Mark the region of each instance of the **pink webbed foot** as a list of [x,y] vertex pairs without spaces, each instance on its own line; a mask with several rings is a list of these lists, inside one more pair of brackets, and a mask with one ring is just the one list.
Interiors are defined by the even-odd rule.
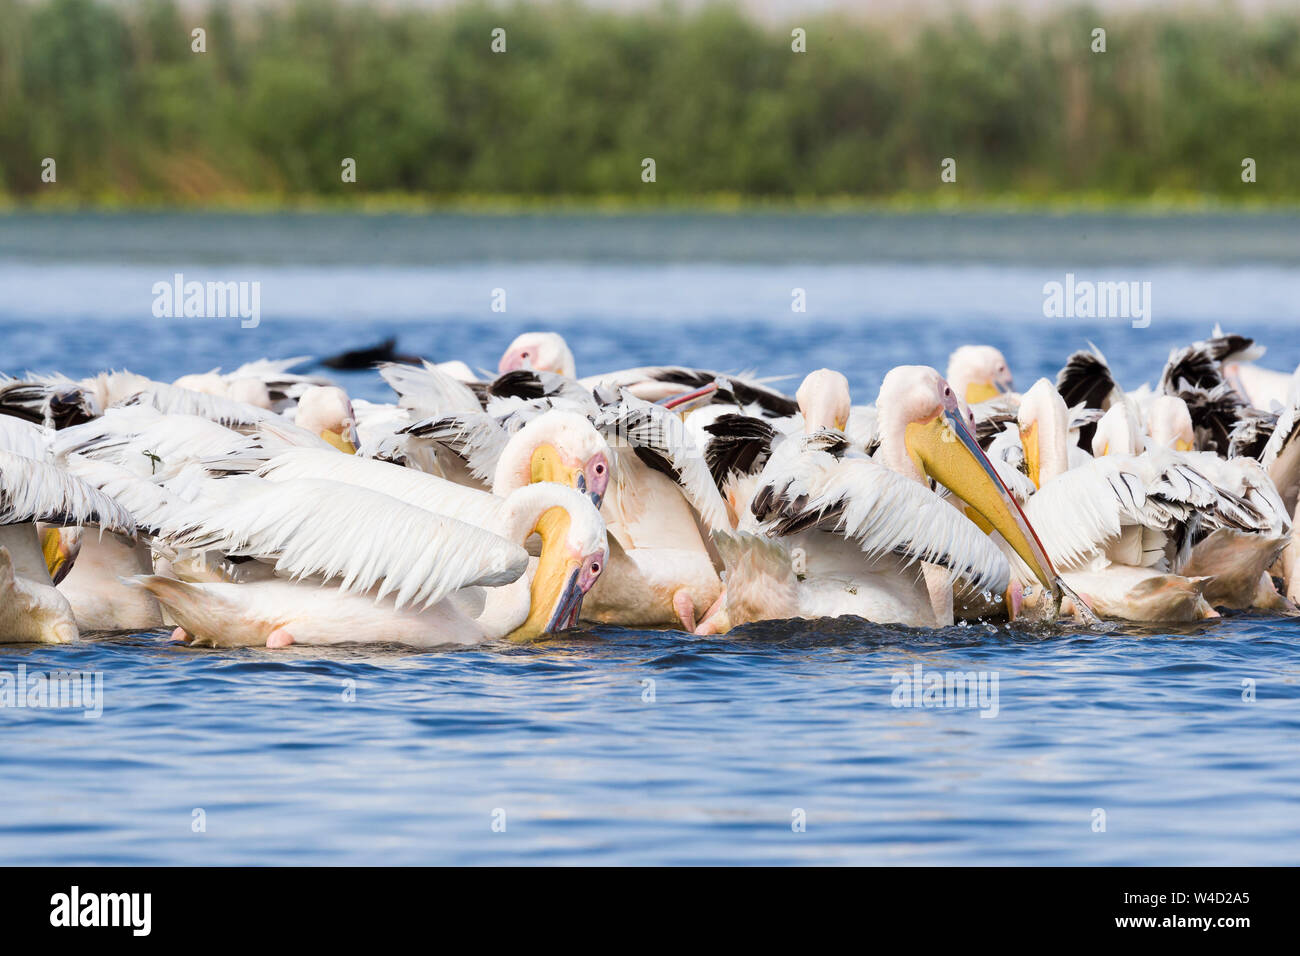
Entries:
[[293,635],[283,628],[275,628],[268,636],[266,644],[266,648],[281,648],[293,645],[295,642]]
[[185,643],[190,643],[192,639],[188,632],[182,627],[177,626],[173,631],[171,635],[172,640]]
[[684,590],[677,590],[673,596],[673,608],[683,626],[684,631],[689,634],[694,632],[696,625],[694,604],[689,594]]

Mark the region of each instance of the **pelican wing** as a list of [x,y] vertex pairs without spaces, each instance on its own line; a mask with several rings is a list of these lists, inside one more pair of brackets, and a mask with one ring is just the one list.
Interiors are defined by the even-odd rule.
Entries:
[[485,530],[405,503],[380,492],[338,482],[311,479],[276,482],[241,476],[207,482],[209,494],[193,503],[173,502],[161,523],[163,536],[173,547],[203,551],[216,550],[234,557],[252,558],[272,563],[277,573],[294,578],[317,576],[334,581],[345,591],[363,593],[375,590],[377,598],[393,594],[397,606],[430,606],[465,586],[502,586],[519,578],[527,568],[528,557],[523,548]]
[[418,440],[448,451],[464,460],[471,473],[481,481],[490,482],[494,475],[498,460],[511,435],[496,419],[484,412],[468,412],[452,416],[426,418],[397,429],[398,435]]
[[1065,568],[1074,568],[1085,564],[1119,536],[1125,526],[1140,526],[1158,530],[1166,530],[1169,521],[1163,512],[1149,511],[1146,487],[1138,475],[1119,467],[1113,459],[1101,458],[1062,473],[1048,482],[1028,500],[1025,512],[1052,561]]
[[274,414],[252,405],[152,380],[131,372],[120,371],[101,374],[83,383],[84,387],[93,392],[99,405],[104,408],[117,405],[150,407],[166,414],[192,415],[234,428],[252,427]]
[[811,452],[774,461],[764,473],[764,482],[753,498],[751,509],[767,536],[782,536],[813,528],[836,533],[856,542],[864,553],[874,557],[893,552],[913,560],[943,565],[974,589],[1002,593],[1009,584],[1010,569],[1007,559],[984,533],[950,504],[921,485],[864,458],[836,458],[827,452]]
[[492,411],[493,400],[508,399],[518,399],[529,401],[548,399],[555,401],[573,403],[580,406],[585,410],[594,410],[594,401],[590,391],[585,385],[557,373],[527,369],[518,369],[503,373],[485,386],[485,400]]
[[1255,346],[1250,338],[1235,334],[1226,334],[1216,325],[1211,337],[1180,349],[1172,350],[1161,377],[1159,391],[1166,394],[1179,394],[1183,386],[1211,390],[1224,383],[1223,363],[1251,360],[1263,356],[1263,349]]
[[304,390],[313,386],[330,386],[336,384],[327,376],[297,373],[290,370],[311,360],[308,355],[275,360],[264,358],[246,363],[222,377],[229,381],[244,378],[256,379],[265,385],[272,400],[278,402],[299,397]]
[[65,466],[68,473],[104,493],[132,515],[139,529],[152,533],[151,519],[159,514],[177,494],[159,483],[113,463],[77,455],[68,456]]
[[75,382],[61,375],[43,376],[29,376],[21,380],[0,376],[0,415],[16,417],[33,423],[62,428],[88,421],[102,413],[102,409],[94,395]]
[[136,533],[135,523],[130,513],[112,498],[91,485],[47,461],[40,461],[7,451],[0,451],[0,525],[15,524],[39,521],[64,525],[97,525],[103,529],[130,536]]
[[272,482],[296,481],[306,479],[328,480],[375,491],[431,513],[448,516],[480,528],[495,530],[499,525],[503,500],[495,495],[455,483],[445,479],[384,461],[340,454],[337,450],[302,449],[288,449],[267,461],[256,473]]
[[705,462],[717,487],[721,489],[732,474],[745,475],[755,474],[762,470],[769,458],[777,432],[765,419],[734,413],[719,415],[713,422],[704,426],[704,430],[710,437],[704,451]]
[[189,461],[237,455],[257,446],[255,439],[227,428],[203,416],[164,413],[147,404],[111,408],[102,416],[89,422],[61,430],[56,435],[52,447],[57,457],[77,454],[112,462],[147,477]]
[[580,379],[581,384],[593,390],[598,387],[626,388],[638,398],[654,401],[682,392],[701,388],[721,379],[724,385],[715,396],[716,402],[731,402],[743,406],[756,405],[770,417],[790,417],[799,412],[796,400],[771,388],[762,381],[749,375],[720,373],[711,370],[673,366],[635,368],[605,373]]
[[1290,533],[1291,513],[1263,465],[1250,457],[1223,459],[1208,451],[1184,454],[1190,466],[1212,483],[1215,498],[1210,507],[1201,511],[1200,515],[1206,527],[1213,529],[1223,528],[1244,533],[1283,537]]
[[0,449],[30,458],[43,461],[52,457],[49,445],[49,433],[42,427],[27,420],[6,415],[0,415]]
[[400,407],[411,409],[422,416],[449,415],[464,412],[480,412],[482,405],[475,393],[464,383],[426,361],[421,367],[398,364],[384,364],[379,367],[379,374],[398,395]]
[[709,531],[729,531],[731,527],[724,501],[712,476],[703,454],[679,417],[661,406],[635,400],[626,400],[617,404],[604,407],[593,423],[605,436],[611,448],[618,450],[630,448],[645,465],[668,476],[680,487],[685,498],[701,517]]
[[1104,356],[1094,345],[1090,345],[1090,350],[1078,350],[1069,356],[1065,365],[1057,374],[1056,387],[1068,407],[1080,405],[1086,408],[1107,408],[1114,393],[1119,390]]

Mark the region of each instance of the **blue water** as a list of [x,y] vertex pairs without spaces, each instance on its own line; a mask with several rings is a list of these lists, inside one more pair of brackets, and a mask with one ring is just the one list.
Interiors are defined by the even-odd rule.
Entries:
[[[0,674],[79,669],[103,674],[103,713],[0,708],[0,863],[1042,863],[1295,864],[1300,843],[1300,626],[1280,617],[1233,615],[1189,629],[1040,630],[972,625],[925,633],[849,620],[759,625],[717,640],[598,627],[541,646],[417,652],[386,648],[209,651],[172,646],[164,633],[94,638],[74,647],[0,647]],[[385,222],[344,221],[349,236],[375,232],[380,248],[348,258],[296,219],[0,218],[0,371],[128,368],[164,379],[265,355],[324,354],[397,333],[404,349],[489,367],[516,332],[541,326],[566,332],[584,370],[669,361],[792,376],[823,364],[846,371],[859,401],[872,401],[883,371],[902,361],[943,365],[952,346],[984,340],[1004,349],[1023,388],[1089,339],[1103,349],[1126,387],[1155,378],[1170,347],[1205,334],[1214,321],[1264,340],[1276,369],[1300,362],[1300,262],[1258,254],[1258,232],[1299,250],[1300,225],[1291,220],[1121,223],[1078,218],[904,223],[902,253],[888,257],[867,239],[898,223],[837,223],[840,241],[827,245],[818,219],[785,221],[789,247],[764,239],[774,226],[730,220],[680,223],[683,253],[662,253],[665,224],[612,226],[530,221],[526,240],[479,248],[456,221],[403,222],[400,249],[384,248]],[[263,283],[262,325],[245,331],[233,321],[153,319],[150,287],[176,270],[196,279],[255,279]],[[1065,275],[1152,281],[1152,325],[1042,319],[1042,285]],[[997,679],[997,707],[895,707],[896,676],[970,671]],[[353,394],[383,398],[377,378],[346,375]],[[507,289],[508,313],[489,312],[491,289]],[[789,312],[793,287],[807,290],[809,312]],[[1104,228],[1111,236],[1101,250],[1080,238]]]

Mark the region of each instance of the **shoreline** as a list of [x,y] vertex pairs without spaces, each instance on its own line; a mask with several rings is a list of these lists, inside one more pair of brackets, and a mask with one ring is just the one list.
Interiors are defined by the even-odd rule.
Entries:
[[547,196],[473,195],[433,197],[422,194],[378,193],[347,199],[324,196],[289,197],[265,195],[243,195],[192,202],[111,198],[88,201],[81,197],[22,200],[0,195],[0,216],[34,214],[231,214],[252,216],[290,214],[411,215],[451,215],[513,216],[518,215],[675,215],[695,213],[703,215],[828,215],[907,214],[1107,215],[1160,216],[1208,214],[1300,215],[1300,198],[1226,200],[1219,194],[1173,193],[1136,198],[1094,194],[1069,194],[1050,197],[992,194],[966,198],[904,193],[879,198],[852,196],[765,199],[729,194],[706,194],[638,201],[621,195],[597,196]]

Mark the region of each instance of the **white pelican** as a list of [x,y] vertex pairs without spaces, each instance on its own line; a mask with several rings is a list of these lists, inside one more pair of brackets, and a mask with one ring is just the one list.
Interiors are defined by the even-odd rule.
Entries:
[[[513,429],[531,432],[535,423],[556,415],[589,416],[608,439],[613,456],[602,464],[609,489],[601,508],[611,537],[609,568],[583,606],[588,620],[641,626],[677,624],[692,630],[698,615],[715,601],[722,587],[706,534],[731,525],[699,449],[671,407],[717,387],[714,381],[688,393],[678,390],[660,406],[611,389],[599,389],[605,405],[583,386],[549,372],[521,368],[504,373],[529,389],[515,395],[496,395],[502,380],[489,385],[487,411],[481,410],[467,387],[429,367],[384,369],[384,376],[401,396],[402,404],[432,414],[397,430],[396,434],[377,443],[376,453],[389,460],[411,463],[471,487],[499,468]],[[461,459],[459,468],[445,458],[446,451]]]
[[[366,642],[395,643],[423,647],[503,638],[520,643],[575,625],[584,595],[603,571],[607,547],[603,524],[588,496],[548,481],[518,489],[503,503],[498,535],[362,487],[321,480],[268,481],[246,476],[206,481],[197,501],[174,500],[147,520],[172,548],[217,551],[237,559],[257,561],[275,574],[238,583],[188,583],[156,575],[135,577],[137,584],[154,595],[194,644],[217,646],[251,645],[271,647]],[[531,568],[523,543],[534,534],[541,539],[540,555]]]
[[[756,404],[764,413],[782,417],[793,415],[797,409],[795,401],[749,375],[721,373],[709,370],[676,366],[653,366],[611,371],[584,377],[579,382],[591,392],[602,386],[613,389],[626,389],[632,396],[646,401],[657,402],[685,392],[699,389],[718,379],[725,380],[730,393],[740,405]],[[577,377],[574,354],[560,334],[552,332],[528,332],[517,337],[504,352],[498,364],[498,371],[502,374],[524,370],[533,370],[572,379]]]
[[503,373],[519,369],[529,368],[541,371],[546,371],[570,378],[576,378],[576,366],[573,353],[562,336],[553,332],[527,332],[516,337],[504,352],[498,364],[498,372]]
[[702,622],[696,633],[716,633],[750,620],[856,614],[877,622],[925,626],[952,624],[951,590],[942,605],[918,562],[942,566],[977,590],[1007,591],[1008,602],[1015,603],[1008,560],[983,530],[926,486],[933,479],[964,500],[976,522],[998,531],[1049,591],[1056,593],[1057,577],[1026,519],[977,445],[962,407],[948,383],[932,368],[902,365],[886,374],[878,399],[880,447],[875,460],[843,455],[849,444],[844,435],[826,429],[780,445],[773,452],[751,506],[760,535],[716,536],[727,560],[726,601]]
[[958,348],[950,356],[947,369],[946,379],[957,395],[969,405],[975,405],[1014,391],[1013,377],[1006,359],[998,349],[983,345],[966,345]]
[[610,530],[610,556],[608,569],[583,605],[587,620],[642,626],[678,624],[692,630],[697,616],[717,599],[721,586],[706,534],[711,530],[730,527],[726,510],[690,434],[672,410],[624,395],[616,401],[600,406],[589,395],[585,403],[568,397],[504,403],[500,421],[485,413],[468,413],[417,422],[407,427],[403,455],[409,460],[422,444],[435,443],[456,451],[473,478],[500,471],[519,435],[530,434],[547,420],[576,420],[592,427],[583,416],[593,416],[595,429],[607,439],[609,456],[591,464],[592,479],[601,479],[606,489],[600,511]]
[[300,395],[292,420],[296,426],[318,436],[340,450],[352,454],[356,452],[359,441],[355,414],[347,394],[336,386],[309,386]]

